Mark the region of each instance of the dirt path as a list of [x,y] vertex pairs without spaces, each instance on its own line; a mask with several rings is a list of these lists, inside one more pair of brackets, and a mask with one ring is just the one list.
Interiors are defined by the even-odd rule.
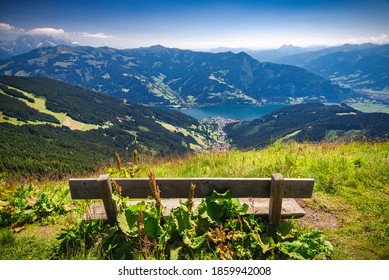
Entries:
[[298,202],[301,207],[303,208],[306,213],[306,215],[300,219],[299,220],[300,224],[303,226],[310,226],[314,229],[321,230],[331,230],[338,229],[339,227],[338,219],[337,219],[336,215],[330,212],[320,209],[313,209],[306,205],[306,204],[303,200],[299,200]]

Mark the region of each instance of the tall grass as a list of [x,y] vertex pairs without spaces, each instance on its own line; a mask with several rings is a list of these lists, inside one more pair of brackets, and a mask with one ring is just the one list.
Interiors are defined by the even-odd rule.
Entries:
[[152,161],[144,164],[143,171],[140,176],[146,177],[145,171],[149,169],[154,171],[157,177],[269,177],[274,173],[281,172],[285,177],[308,178],[315,178],[314,198],[307,204],[315,210],[333,213],[336,217],[339,225],[338,229],[324,230],[335,246],[335,258],[344,259],[389,259],[389,142],[378,142],[323,143],[315,144],[289,142],[291,143],[276,143],[262,150],[239,151],[235,150],[223,153],[207,152],[176,158]]

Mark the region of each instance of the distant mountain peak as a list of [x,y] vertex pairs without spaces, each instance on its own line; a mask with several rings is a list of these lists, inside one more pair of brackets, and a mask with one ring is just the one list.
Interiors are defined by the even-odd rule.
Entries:
[[158,45],[153,45],[148,48],[150,49],[166,49],[168,48],[160,44],[156,44]]
[[60,36],[48,35],[37,35],[23,34],[18,36],[15,40],[11,41],[0,41],[0,59],[7,59],[13,56],[29,52],[34,49],[44,47],[54,47],[60,45],[76,46],[73,42],[65,38]]
[[299,48],[301,47],[297,47],[291,44],[284,44],[278,49],[286,49],[295,48]]

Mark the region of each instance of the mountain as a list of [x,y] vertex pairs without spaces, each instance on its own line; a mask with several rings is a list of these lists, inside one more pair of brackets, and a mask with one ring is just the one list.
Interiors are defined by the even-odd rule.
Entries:
[[[131,153],[135,149],[144,154],[180,154],[203,146],[209,139],[205,126],[193,118],[174,110],[169,110],[154,108],[133,104],[99,93],[47,78],[41,77],[22,77],[0,76],[0,135],[1,133],[0,147],[2,158],[0,162],[0,172],[28,172],[23,169],[28,165],[39,174],[55,172],[56,168],[62,168],[65,173],[73,172],[91,171],[100,163],[109,160],[115,152],[124,153]],[[25,159],[29,164],[18,164]]]
[[208,50],[208,52],[213,53],[231,52],[236,53],[245,52],[247,53],[253,50],[246,48],[239,48],[221,47],[216,47],[218,48],[213,48]]
[[286,64],[295,66],[302,67],[309,62],[328,54],[342,52],[347,52],[352,51],[361,50],[377,46],[377,45],[370,43],[364,44],[344,44],[339,46],[335,46],[324,48],[318,50],[314,50],[304,51],[299,53],[282,56],[274,61],[276,63]]
[[144,48],[121,50],[106,47],[102,48],[83,47],[79,46],[62,46],[41,48],[12,58],[0,63],[0,74],[22,76],[44,76],[74,84],[97,91],[102,91],[110,95],[125,99],[131,102],[147,104],[189,106],[193,106],[209,104],[262,104],[324,101],[337,102],[356,96],[351,90],[341,88],[316,75],[298,67],[268,63],[261,63],[247,54],[242,52],[237,54],[231,52],[221,53],[194,52],[189,50],[172,49],[159,46]]
[[229,124],[225,128],[228,138],[232,139],[232,144],[240,148],[250,148],[264,146],[281,139],[293,139],[299,141],[315,141],[339,139],[362,139],[389,138],[389,114],[381,113],[363,113],[343,104],[341,105],[326,105],[319,103],[311,103],[284,107],[260,118],[249,122],[242,122]]
[[322,46],[300,47],[291,45],[283,44],[280,48],[274,49],[270,49],[256,50],[244,48],[233,48],[221,47],[208,50],[213,53],[224,52],[232,52],[234,53],[245,52],[254,58],[261,62],[270,62],[277,63],[277,60],[285,57],[297,54],[315,51],[326,48]]
[[270,62],[277,63],[279,59],[288,56],[319,50],[325,47],[320,46],[304,47],[301,47],[290,45],[284,45],[277,49],[261,50],[256,50],[258,51],[250,50],[246,52],[254,58],[262,62]]
[[375,95],[379,100],[380,98],[389,102],[388,92],[389,94],[389,45],[384,45],[382,46],[377,46],[365,49],[346,52],[339,52],[328,54],[305,64],[304,68],[325,78],[333,81],[344,87]]
[[343,87],[348,88],[365,93],[372,94],[376,98],[389,102],[389,45],[381,45],[366,44],[362,45],[345,45],[337,47],[329,48],[315,52],[310,52],[292,56],[284,57],[277,62],[298,66],[332,81]]
[[44,35],[29,35],[26,34],[18,36],[15,41],[8,41],[0,40],[0,60],[4,60],[23,53],[26,53],[34,49],[43,47],[52,46],[51,47],[63,44],[66,45],[74,45],[72,42],[64,38],[56,36]]

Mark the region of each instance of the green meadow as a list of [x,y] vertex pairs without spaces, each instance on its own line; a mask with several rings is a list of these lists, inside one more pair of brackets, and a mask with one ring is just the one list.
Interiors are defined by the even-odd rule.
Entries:
[[[146,177],[151,169],[159,177],[269,177],[274,173],[282,173],[284,177],[315,178],[315,184],[313,198],[299,201],[308,214],[300,220],[291,221],[296,233],[301,232],[320,231],[333,248],[333,253],[326,257],[332,259],[389,259],[389,142],[303,143],[288,142],[274,144],[266,148],[258,150],[219,152],[203,152],[174,157],[157,158],[141,155],[137,165],[141,170],[137,177]],[[90,203],[85,201],[72,201],[68,189],[67,181],[16,181],[4,175],[1,179],[0,192],[0,259],[99,259],[114,258],[101,243],[104,238],[94,231],[102,230],[106,235],[108,229],[101,223],[81,223],[82,217]],[[153,246],[153,251],[145,252],[144,246],[132,258],[158,258],[160,254]],[[216,249],[205,256],[186,250],[186,257],[211,259],[220,258]],[[110,240],[114,246],[128,242],[132,237],[112,234]],[[102,246],[89,246],[91,235],[93,240]],[[68,251],[64,250],[64,239],[67,240]],[[107,169],[102,169],[100,173],[106,173]],[[90,173],[90,177],[99,175]]]

